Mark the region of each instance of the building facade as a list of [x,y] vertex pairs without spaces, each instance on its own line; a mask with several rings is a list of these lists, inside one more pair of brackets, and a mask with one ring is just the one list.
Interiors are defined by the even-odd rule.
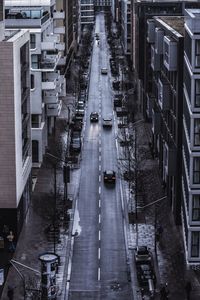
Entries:
[[[5,1],[5,23],[7,29],[22,28],[28,28],[30,33],[30,46],[31,62],[30,66],[31,78],[31,107],[32,129],[32,151],[33,167],[40,167],[43,160],[43,156],[48,145],[48,135],[52,134],[55,126],[56,118],[60,114],[62,105],[62,97],[66,95],[65,79],[58,69],[58,65],[61,61],[61,64],[65,65],[65,61],[62,56],[65,51],[65,44],[61,37],[65,32],[62,27],[58,26],[55,20],[65,20],[65,15],[64,11],[56,11],[55,0],[30,1],[32,0],[22,1],[18,0],[13,3],[13,1]],[[62,28],[63,32],[59,32]]]
[[131,53],[131,1],[129,0],[122,0],[121,3],[121,31],[120,29],[121,35],[121,40],[124,53],[127,57],[129,59],[130,59]]
[[0,41],[0,63],[1,67],[0,74],[0,111],[1,109],[0,124],[1,131],[0,138],[1,145],[0,150],[0,187],[1,191],[0,196],[0,226],[6,225],[13,230],[17,238],[21,228],[29,205],[32,185],[31,176],[32,159],[31,142],[31,123],[30,100],[29,45],[29,32],[26,30],[11,30],[3,32],[5,37]]
[[81,27],[87,26],[94,25],[95,18],[94,17],[94,1],[92,0],[80,0],[80,4],[81,22]]
[[183,202],[182,213],[182,217],[184,237],[186,255],[188,263],[196,265],[200,263],[200,99],[199,95],[200,87],[200,38],[199,34],[200,30],[200,9],[186,9],[185,34],[184,76],[183,89],[184,93],[183,102],[183,141],[182,150],[183,154],[182,189],[182,198]]

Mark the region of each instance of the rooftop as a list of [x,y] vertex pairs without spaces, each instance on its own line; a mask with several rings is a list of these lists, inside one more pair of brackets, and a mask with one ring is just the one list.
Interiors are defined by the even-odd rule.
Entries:
[[177,33],[183,36],[184,36],[184,32],[185,32],[184,28],[185,18],[182,16],[160,16],[155,18],[157,20],[161,20],[163,24],[164,23],[168,25],[169,29],[171,28],[171,31],[175,31],[174,32],[177,36]]

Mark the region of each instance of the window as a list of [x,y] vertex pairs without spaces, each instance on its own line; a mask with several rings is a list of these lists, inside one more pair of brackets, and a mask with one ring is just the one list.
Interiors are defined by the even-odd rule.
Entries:
[[200,119],[194,119],[194,146],[200,146]]
[[32,128],[39,128],[39,124],[40,120],[39,115],[35,114],[32,114]]
[[200,40],[196,40],[195,43],[195,67],[200,67]]
[[200,195],[193,195],[192,204],[192,221],[200,221]]
[[32,143],[32,162],[39,162],[39,144],[37,140],[33,140]]
[[198,257],[199,255],[199,232],[192,232],[191,243],[191,256],[194,257]]
[[38,55],[34,54],[32,55],[31,56],[31,67],[34,69],[38,69],[39,68],[39,64]]
[[34,89],[35,87],[35,79],[33,74],[31,74],[31,89]]
[[200,79],[196,79],[198,80],[195,80],[195,107],[200,107]]
[[36,38],[35,34],[30,34],[30,49],[35,49],[36,47]]
[[196,184],[200,184],[200,157],[194,157],[193,164],[193,183]]

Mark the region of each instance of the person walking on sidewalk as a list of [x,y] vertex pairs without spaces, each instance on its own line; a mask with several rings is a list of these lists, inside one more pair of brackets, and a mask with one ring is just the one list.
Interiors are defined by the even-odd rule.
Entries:
[[190,300],[190,296],[192,288],[191,282],[189,281],[187,281],[185,287],[186,294],[187,296],[187,300]]
[[8,248],[9,252],[14,252],[15,250],[14,239],[14,235],[12,231],[10,231],[8,237],[7,235],[8,244]]

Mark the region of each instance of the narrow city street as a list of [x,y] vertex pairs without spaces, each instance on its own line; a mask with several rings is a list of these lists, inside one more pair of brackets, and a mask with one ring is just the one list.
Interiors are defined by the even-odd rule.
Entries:
[[[128,271],[122,213],[122,203],[120,187],[120,180],[117,170],[117,155],[115,139],[115,130],[116,126],[113,111],[111,81],[111,77],[109,69],[109,54],[105,31],[104,14],[96,15],[95,33],[99,33],[100,41],[94,40],[90,78],[90,83],[84,135],[84,143],[82,153],[80,184],[77,205],[77,213],[79,217],[79,230],[74,238],[73,256],[72,261],[71,275],[69,287],[69,300],[82,299],[132,299],[131,287],[128,278]],[[116,185],[104,184],[103,172],[106,170],[112,170],[116,172]],[[99,123],[90,123],[90,113],[95,111],[99,113]],[[112,128],[106,128],[102,126],[103,118],[106,117],[112,118]],[[108,68],[108,74],[101,74],[101,68]]]

